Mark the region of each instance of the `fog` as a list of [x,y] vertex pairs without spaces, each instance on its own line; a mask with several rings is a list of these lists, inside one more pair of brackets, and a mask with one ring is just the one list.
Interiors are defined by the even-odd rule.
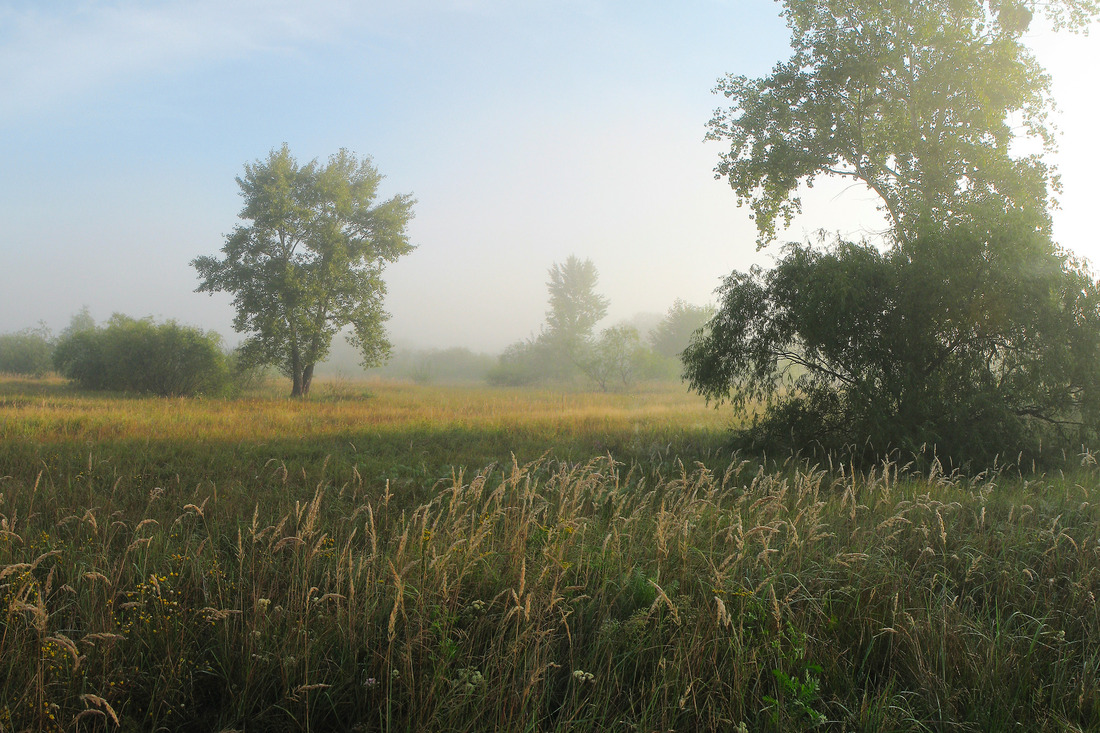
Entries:
[[[0,333],[43,322],[57,331],[84,305],[101,321],[113,313],[174,319],[218,331],[234,344],[230,297],[199,295],[191,258],[218,253],[242,206],[235,180],[244,165],[285,142],[301,162],[345,147],[372,158],[386,177],[383,196],[411,191],[418,200],[410,232],[418,250],[387,269],[390,339],[405,346],[493,352],[538,332],[545,315],[547,269],[572,254],[593,260],[610,307],[604,325],[666,311],[676,298],[703,305],[729,271],[769,262],[775,251],[757,252],[753,224],[712,170],[722,146],[703,142],[705,124],[721,101],[709,91],[726,71],[759,76],[788,55],[786,30],[772,2],[703,1],[686,3],[429,1],[410,3],[226,3],[169,1],[151,5],[118,0],[90,5],[8,3],[0,12],[0,79],[8,91],[0,106],[5,165],[0,181]],[[1095,39],[1035,33],[1032,40],[1052,75],[1060,108],[1062,208],[1054,214],[1058,241],[1088,257],[1100,255],[1088,221],[1098,156],[1090,136],[1097,104],[1090,72],[1100,48]],[[885,226],[868,191],[839,183],[817,185],[784,239],[800,239],[819,227],[854,238],[873,236]]]

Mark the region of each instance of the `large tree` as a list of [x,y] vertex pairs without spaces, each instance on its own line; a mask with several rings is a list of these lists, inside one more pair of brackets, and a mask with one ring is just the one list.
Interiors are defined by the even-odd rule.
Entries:
[[249,363],[277,365],[292,381],[292,396],[308,396],[315,364],[325,357],[335,333],[350,326],[349,340],[361,350],[364,366],[375,366],[390,352],[385,330],[383,267],[412,250],[406,230],[415,201],[407,194],[376,203],[381,176],[369,158],[360,159],[343,149],[322,164],[315,160],[300,166],[285,144],[264,159],[245,165],[244,175],[236,179],[245,202],[239,217],[251,223],[237,226],[227,238],[220,258],[202,256],[192,262],[202,280],[198,292],[232,292],[236,311],[234,328],[249,335],[241,350]]
[[684,354],[691,386],[713,399],[766,400],[765,416],[750,434],[766,443],[820,444],[830,448],[874,442],[874,450],[938,443],[940,451],[961,459],[990,460],[995,454],[1039,446],[1041,438],[1092,435],[1100,417],[1100,291],[1090,271],[1051,241],[1049,212],[1056,180],[1040,156],[1013,155],[1014,124],[1051,149],[1049,80],[1020,39],[1040,9],[1054,26],[1081,27],[1097,10],[1090,0],[1037,3],[986,0],[784,0],[783,5],[792,34],[793,57],[762,79],[729,76],[719,84],[733,106],[714,115],[709,136],[731,143],[716,170],[753,210],[762,246],[799,210],[799,188],[823,175],[855,179],[876,192],[891,225],[884,246],[847,242],[787,245],[773,271],[734,272],[721,286],[719,312]]
[[740,203],[750,204],[763,245],[775,238],[778,223],[787,224],[800,209],[799,187],[822,175],[846,177],[864,183],[879,196],[897,242],[911,241],[927,229],[945,230],[966,217],[973,206],[1031,210],[1039,218],[1037,225],[1048,229],[1050,172],[1039,156],[1013,157],[1010,150],[1017,129],[1028,132],[1048,151],[1055,141],[1047,121],[1051,107],[1050,80],[1021,39],[1039,9],[1054,27],[1080,28],[1097,12],[1094,0],[835,0],[783,0],[782,5],[791,33],[792,57],[761,79],[729,74],[717,88],[733,105],[717,111],[709,126],[709,138],[731,143],[715,172],[728,180]]

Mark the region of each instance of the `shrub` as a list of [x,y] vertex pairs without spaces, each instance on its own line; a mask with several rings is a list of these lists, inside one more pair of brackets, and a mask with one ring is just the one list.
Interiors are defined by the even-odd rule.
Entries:
[[73,333],[61,340],[54,353],[54,364],[58,371],[87,389],[132,391],[167,396],[182,396],[223,392],[229,386],[229,366],[218,335],[171,321],[159,324],[148,318],[139,320],[115,314],[104,327]]
[[51,370],[53,346],[49,332],[43,327],[27,329],[14,333],[0,335],[0,373],[40,376]]
[[488,371],[485,380],[492,386],[525,386],[547,381],[560,373],[559,365],[562,360],[560,354],[553,351],[547,344],[540,340],[527,340],[514,343],[506,348],[500,356],[497,365]]
[[854,449],[868,459],[894,449],[917,453],[925,443],[959,463],[987,466],[998,456],[1036,455],[1042,448],[1074,447],[1095,438],[1100,412],[1100,286],[1082,263],[1046,247],[1034,229],[960,227],[941,237],[882,252],[869,245],[840,242],[827,248],[792,244],[771,272],[733,273],[721,288],[722,300],[717,316],[683,355],[691,385],[711,399],[766,400],[765,416],[746,434],[756,446],[770,449],[820,447],[832,452]]

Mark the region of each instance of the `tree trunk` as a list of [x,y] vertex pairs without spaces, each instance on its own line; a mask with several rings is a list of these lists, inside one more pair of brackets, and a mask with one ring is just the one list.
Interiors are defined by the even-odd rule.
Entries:
[[290,361],[292,380],[292,398],[304,397],[308,391],[308,384],[303,390],[303,385],[305,381],[305,376],[298,344],[292,340],[291,346]]
[[312,381],[314,369],[314,364],[310,363],[304,369],[301,381],[301,397],[308,397],[309,392]]
[[305,371],[301,366],[301,352],[298,348],[298,336],[293,325],[290,328],[290,379],[295,383],[290,389],[290,396],[295,397],[302,397],[306,396],[301,387],[304,381]]

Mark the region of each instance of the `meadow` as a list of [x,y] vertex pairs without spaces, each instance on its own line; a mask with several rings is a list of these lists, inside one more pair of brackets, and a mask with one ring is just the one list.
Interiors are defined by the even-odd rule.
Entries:
[[1100,473],[1090,452],[1065,456],[1064,467],[1041,474],[1004,464],[974,476],[947,472],[934,460],[895,456],[861,469],[798,456],[764,458],[734,453],[726,443],[735,417],[671,386],[614,394],[327,382],[307,401],[289,401],[270,391],[235,400],[171,399],[79,393],[60,380],[0,379],[0,730],[679,731],[1083,731],[1100,730]]

